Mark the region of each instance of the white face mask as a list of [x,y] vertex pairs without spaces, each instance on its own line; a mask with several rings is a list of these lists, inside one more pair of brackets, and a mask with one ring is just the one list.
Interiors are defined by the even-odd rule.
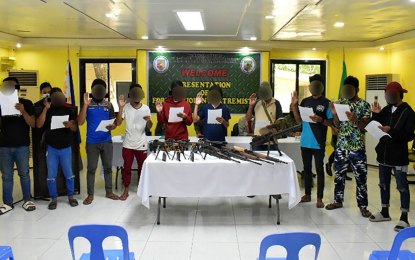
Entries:
[[50,94],[48,93],[44,94],[42,94],[44,100],[45,99],[50,97]]

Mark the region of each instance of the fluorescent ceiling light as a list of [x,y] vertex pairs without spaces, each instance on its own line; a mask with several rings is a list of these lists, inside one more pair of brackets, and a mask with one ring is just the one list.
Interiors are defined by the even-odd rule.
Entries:
[[149,39],[148,38],[148,36],[142,36],[141,38],[145,40]]
[[301,32],[297,33],[299,36],[316,36],[321,35],[321,32]]
[[336,27],[343,27],[344,25],[344,23],[342,22],[337,22],[333,25]]
[[250,37],[250,40],[254,41],[257,40],[257,37]]
[[265,19],[273,19],[275,17],[272,15],[267,15],[269,16],[265,16]]
[[245,53],[247,52],[250,52],[250,48],[246,47],[244,47],[240,50]]
[[317,50],[315,49],[317,48],[312,48],[313,51]]
[[183,11],[180,11],[176,12],[179,19],[186,30],[205,30],[205,29],[202,17],[202,12],[198,11],[187,11],[189,12]]
[[21,46],[20,42],[19,44],[18,42],[16,45],[17,48],[20,48]]
[[295,32],[280,32],[275,36],[278,38],[292,38],[297,36],[297,33]]
[[384,47],[382,46],[381,45],[380,50],[384,50]]
[[106,17],[111,18],[116,18],[117,16],[115,14],[111,13],[106,13]]

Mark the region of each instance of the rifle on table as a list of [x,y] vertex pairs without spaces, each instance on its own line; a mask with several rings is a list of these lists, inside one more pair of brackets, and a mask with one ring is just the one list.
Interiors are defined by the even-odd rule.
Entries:
[[233,159],[233,158],[216,147],[213,146],[213,144],[224,145],[228,144],[225,142],[210,141],[206,139],[200,139],[198,143],[199,147],[200,154],[205,153],[204,157],[202,154],[202,158],[205,159],[207,155],[208,155],[221,159],[231,161],[238,163],[240,163],[240,161]]
[[275,142],[275,138],[285,135],[288,133],[298,131],[302,128],[302,127],[301,123],[300,125],[293,126],[277,132],[271,132],[267,134],[259,136],[255,136],[253,137],[251,142],[250,143],[251,147],[254,147],[262,145],[268,143],[267,156],[269,156],[271,143],[272,142],[276,149],[281,157],[282,155],[277,143]]
[[256,159],[256,157],[250,155],[236,150],[234,149],[229,148],[225,146],[223,146],[222,149],[216,148],[226,155],[227,155],[236,159],[245,161],[253,163],[259,165],[263,165],[260,163],[255,161]]
[[287,164],[287,162],[281,160],[261,153],[246,149],[242,148],[243,147],[234,146],[234,150],[236,150],[247,154],[255,157],[259,160],[261,160],[265,162],[271,162]]
[[157,140],[150,141],[149,146],[150,151],[154,152],[156,155],[155,160],[157,160],[159,153],[162,152],[163,154],[162,160],[165,161],[167,160],[166,156],[167,157],[170,159],[171,159],[169,154],[171,145],[170,143],[172,142],[168,141],[170,142],[160,142],[162,141],[155,139]]

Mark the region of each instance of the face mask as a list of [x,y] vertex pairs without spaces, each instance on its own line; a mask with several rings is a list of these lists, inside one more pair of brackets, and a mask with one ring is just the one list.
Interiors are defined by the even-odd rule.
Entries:
[[399,102],[400,98],[399,93],[396,91],[388,90],[390,91],[385,92],[385,99],[388,104],[392,106],[396,105]]
[[131,101],[137,104],[141,102],[141,101],[144,97],[144,92],[141,88],[137,87],[136,87],[132,89],[131,88],[129,95]]
[[185,91],[184,87],[179,86],[174,88],[173,88],[172,92],[172,96],[175,101],[180,102],[184,100],[186,98],[187,94],[186,89]]
[[104,99],[107,93],[106,94],[106,90],[105,86],[97,84],[99,85],[93,85],[91,92],[93,98],[100,101]]
[[309,90],[313,97],[314,96],[318,96],[323,93],[324,89],[324,88],[323,84],[319,81],[312,81],[309,86]]
[[344,85],[341,90],[341,94],[343,98],[348,100],[352,100],[356,97],[357,91],[355,87],[351,85]]
[[4,95],[9,96],[13,94],[16,90],[15,85],[13,83],[9,82],[4,82],[1,87],[1,91]]
[[222,98],[220,92],[216,90],[212,90],[208,92],[207,99],[208,102],[213,105],[216,105],[220,103]]
[[271,99],[272,97],[272,89],[270,87],[264,86],[266,87],[260,87],[258,91],[258,97],[262,100],[266,100],[264,101]]
[[55,93],[51,98],[51,104],[55,107],[60,107],[64,106],[64,105],[66,101],[66,99],[63,93]]

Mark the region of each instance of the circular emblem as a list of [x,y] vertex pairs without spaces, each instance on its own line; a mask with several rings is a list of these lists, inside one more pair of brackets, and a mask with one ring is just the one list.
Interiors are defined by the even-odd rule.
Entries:
[[241,60],[240,64],[240,68],[244,73],[249,74],[255,71],[256,65],[256,64],[255,60],[251,57],[245,57]]
[[153,63],[153,67],[155,71],[159,73],[163,73],[167,71],[169,67],[169,63],[168,59],[164,56],[158,56],[154,59]]

